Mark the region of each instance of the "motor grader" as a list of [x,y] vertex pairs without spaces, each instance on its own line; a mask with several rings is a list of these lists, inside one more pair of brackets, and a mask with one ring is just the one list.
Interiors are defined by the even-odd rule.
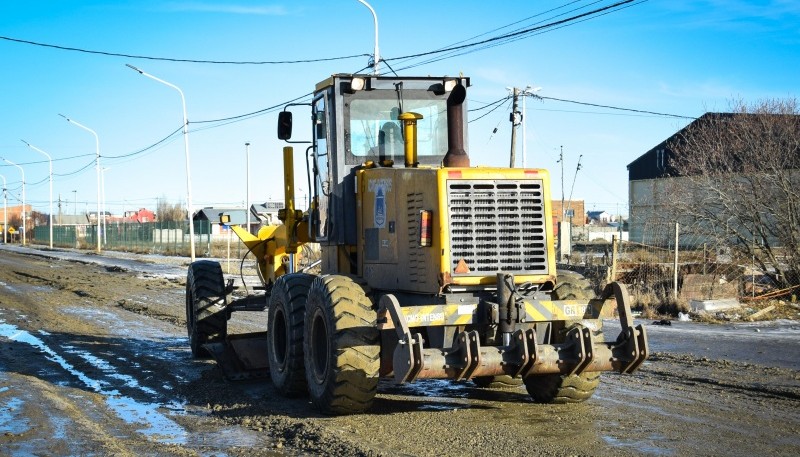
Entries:
[[[633,372],[649,355],[644,327],[634,325],[624,284],[610,283],[596,299],[583,278],[556,270],[549,175],[546,169],[471,167],[467,149],[467,77],[396,77],[339,73],[317,84],[310,107],[312,129],[306,159],[311,200],[307,213],[295,209],[293,150],[289,145],[283,150],[285,206],[279,213],[282,225],[262,227],[255,236],[239,226],[233,229],[255,257],[264,292],[235,299],[232,279],[225,280],[220,264],[205,259],[190,264],[186,287],[187,328],[194,356],[213,355],[232,379],[268,373],[276,390],[286,396],[308,395],[321,412],[332,414],[360,413],[370,409],[382,376],[401,384],[429,378],[474,382],[478,387],[523,384],[535,402],[580,402],[592,396],[604,371]],[[268,312],[266,332],[228,335],[227,322],[234,311],[264,311]],[[320,275],[299,267],[298,248],[309,242],[321,245]],[[610,309],[618,312],[622,330],[617,339],[603,340],[602,319]],[[287,106],[278,119],[278,139],[292,142],[292,106]]]

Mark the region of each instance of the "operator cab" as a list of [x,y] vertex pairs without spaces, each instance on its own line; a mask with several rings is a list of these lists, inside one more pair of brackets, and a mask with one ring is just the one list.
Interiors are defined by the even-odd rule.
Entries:
[[[394,167],[404,164],[404,144],[400,114],[412,112],[422,116],[417,122],[417,163],[413,166],[441,167],[453,139],[447,135],[457,136],[460,145],[466,144],[467,133],[465,122],[458,122],[458,131],[450,132],[448,128],[448,113],[457,108],[460,121],[466,118],[465,88],[469,86],[469,78],[423,77],[393,77],[366,75],[337,74],[317,84],[312,104],[311,188],[312,200],[310,228],[313,238],[324,245],[357,245],[356,227],[355,170],[363,166]],[[279,121],[279,138],[288,139],[291,135],[291,118],[285,111]],[[458,104],[452,104],[454,91],[459,85]]]

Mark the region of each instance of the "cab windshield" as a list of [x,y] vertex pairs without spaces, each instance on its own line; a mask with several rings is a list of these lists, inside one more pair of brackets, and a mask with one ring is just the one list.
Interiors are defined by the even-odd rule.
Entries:
[[389,159],[397,163],[403,163],[404,151],[402,129],[402,123],[397,117],[403,112],[413,112],[423,116],[417,123],[417,154],[420,163],[434,165],[440,163],[447,150],[447,113],[446,100],[427,91],[417,90],[409,90],[403,91],[401,103],[396,92],[380,90],[354,93],[346,103],[348,121],[346,125],[347,152],[348,162],[353,164],[371,160],[378,162]]

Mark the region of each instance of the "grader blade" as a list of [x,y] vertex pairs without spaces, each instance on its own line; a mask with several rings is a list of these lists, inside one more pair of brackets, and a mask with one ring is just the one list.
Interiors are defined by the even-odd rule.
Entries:
[[269,370],[267,354],[267,332],[262,332],[242,334],[229,335],[224,342],[211,343],[204,346],[218,363],[226,379],[234,381],[257,379],[269,377]]

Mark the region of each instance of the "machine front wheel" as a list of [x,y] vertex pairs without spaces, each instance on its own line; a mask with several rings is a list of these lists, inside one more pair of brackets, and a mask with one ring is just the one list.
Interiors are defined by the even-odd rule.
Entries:
[[376,313],[361,287],[346,276],[330,275],[316,278],[312,284],[308,296],[305,313],[304,349],[306,378],[311,399],[321,412],[328,414],[345,414],[360,413],[369,409],[377,390],[380,361],[379,334],[376,325]]
[[188,269],[186,285],[186,322],[192,355],[198,359],[211,356],[203,346],[203,344],[224,341],[227,330],[227,323],[226,300],[224,278],[220,264],[212,261],[200,260],[192,263]]
[[270,374],[273,384],[280,393],[285,396],[296,396],[306,392],[306,386],[303,351],[303,320],[308,292],[314,276],[309,274],[301,273],[282,275],[273,286],[268,309],[268,342],[267,349]]

